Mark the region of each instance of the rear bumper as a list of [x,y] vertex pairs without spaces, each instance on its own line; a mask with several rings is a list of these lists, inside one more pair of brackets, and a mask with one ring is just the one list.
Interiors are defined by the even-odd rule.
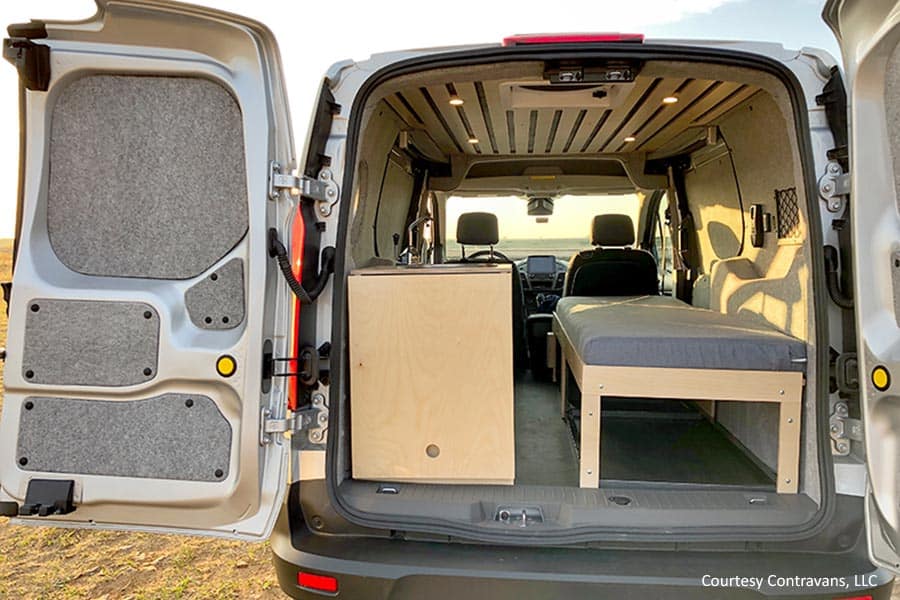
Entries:
[[[339,585],[338,597],[363,600],[410,599],[521,600],[531,598],[597,599],[601,597],[675,599],[699,598],[746,599],[772,598],[811,599],[836,599],[869,595],[875,600],[890,600],[892,577],[887,571],[875,568],[858,552],[846,554],[824,554],[670,551],[649,551],[506,547],[313,535],[304,526],[292,532],[284,509],[271,539],[275,566],[281,588],[293,598],[322,598],[322,594],[303,590],[296,585],[298,570],[337,577]],[[723,578],[762,578],[762,586],[746,579],[743,583]]]

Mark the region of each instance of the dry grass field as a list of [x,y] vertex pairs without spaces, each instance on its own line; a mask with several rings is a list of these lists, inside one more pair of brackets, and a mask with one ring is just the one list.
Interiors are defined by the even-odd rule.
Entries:
[[[245,599],[284,598],[276,583],[268,545],[221,541],[202,538],[16,526],[10,525],[8,519],[0,518],[0,599],[92,599],[97,600],[142,599]],[[10,240],[0,240],[0,281],[9,281],[12,245]],[[0,346],[4,346],[7,326],[4,306],[0,310]],[[2,407],[2,363],[0,363],[0,411]]]

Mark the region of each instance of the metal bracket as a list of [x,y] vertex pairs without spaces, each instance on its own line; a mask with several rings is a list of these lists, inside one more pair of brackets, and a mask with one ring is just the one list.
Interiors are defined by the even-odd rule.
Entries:
[[261,408],[260,421],[260,433],[259,440],[260,446],[265,446],[274,442],[280,445],[284,438],[283,434],[297,430],[297,415],[293,414],[289,416],[281,418],[272,418],[271,411],[268,407]]
[[331,169],[323,169],[320,173],[318,179],[283,172],[283,166],[276,161],[272,161],[270,166],[269,189],[269,196],[270,200],[276,200],[281,192],[287,190],[291,196],[299,196],[314,200],[318,207],[317,211],[322,217],[330,216],[333,205],[338,201],[338,188],[332,177]]
[[525,528],[531,525],[541,524],[545,521],[541,507],[535,506],[503,505],[498,507],[495,513],[494,520],[503,524]]
[[850,177],[849,173],[844,173],[840,164],[834,160],[828,162],[825,174],[819,179],[818,183],[819,195],[825,203],[828,211],[834,213],[839,212],[850,193]]
[[829,419],[830,435],[832,442],[832,452],[837,455],[846,456],[850,454],[850,441],[864,442],[864,437],[862,423],[861,419],[855,419],[849,418],[849,412],[847,403],[843,402],[836,402]]
[[311,399],[311,406],[304,410],[309,411],[310,421],[308,426],[307,437],[308,443],[313,446],[323,446],[327,439],[327,435],[329,420],[329,412],[324,393],[318,392],[313,392]]
[[281,445],[285,438],[284,434],[289,432],[293,435],[301,435],[306,434],[310,444],[318,447],[325,443],[328,424],[328,413],[324,395],[320,393],[313,393],[312,398],[312,405],[298,410],[288,416],[280,418],[272,418],[270,408],[262,408],[260,419],[261,425],[259,442],[262,447],[274,443]]
[[333,178],[333,174],[330,168],[325,168],[320,171],[318,178],[320,184],[325,185],[325,199],[316,198],[317,204],[317,212],[322,217],[327,217],[331,215],[334,206],[337,202],[339,198],[338,187]]

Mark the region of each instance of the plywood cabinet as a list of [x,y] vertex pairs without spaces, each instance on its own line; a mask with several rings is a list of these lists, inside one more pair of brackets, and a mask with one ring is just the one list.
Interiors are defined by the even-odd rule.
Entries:
[[349,277],[350,406],[353,477],[360,479],[452,483],[512,484],[515,476],[514,442],[511,265],[431,265],[419,267],[381,267],[356,270]]

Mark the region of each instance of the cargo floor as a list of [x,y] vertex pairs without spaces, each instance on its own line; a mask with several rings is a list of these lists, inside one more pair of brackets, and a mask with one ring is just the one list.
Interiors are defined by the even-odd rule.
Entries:
[[[709,422],[694,408],[684,403],[666,401],[616,400],[605,400],[602,416],[601,482],[648,482],[681,484],[734,485],[766,489],[774,488],[773,478],[761,468],[719,428]],[[536,382],[528,378],[517,383],[515,397],[516,485],[578,486],[577,419],[572,431],[560,416],[558,387],[553,384]]]

